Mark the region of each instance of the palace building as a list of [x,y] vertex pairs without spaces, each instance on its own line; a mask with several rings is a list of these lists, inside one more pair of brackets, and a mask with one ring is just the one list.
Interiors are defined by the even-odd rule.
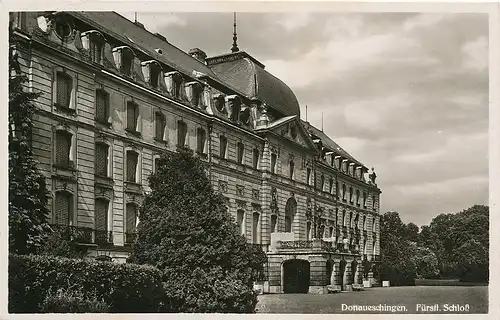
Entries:
[[231,52],[212,57],[197,48],[184,52],[173,45],[161,34],[149,32],[142,23],[130,21],[114,12],[19,12],[10,14],[13,36],[10,45],[19,70],[27,76],[26,90],[43,93],[36,103],[38,107],[31,142],[51,194],[51,224],[68,231],[77,243],[88,248],[89,257],[107,256],[118,262],[124,262],[134,241],[139,207],[149,188],[147,178],[156,168],[157,160],[163,152],[175,152],[177,146],[188,146],[206,163],[214,189],[225,197],[228,209],[248,242],[262,247],[268,256],[265,279],[261,284],[265,292],[327,292],[328,286],[345,290],[375,282],[372,270],[379,260],[380,249],[379,216],[380,190],[377,186],[375,173],[353,157],[322,131],[301,119],[299,103],[293,92],[286,84],[266,70],[265,66],[249,53],[239,50],[235,31]]

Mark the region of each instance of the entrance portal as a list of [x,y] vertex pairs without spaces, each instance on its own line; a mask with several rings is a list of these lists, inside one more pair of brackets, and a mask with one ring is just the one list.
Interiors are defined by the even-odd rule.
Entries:
[[309,289],[310,271],[310,265],[308,261],[304,260],[292,259],[294,260],[289,260],[283,263],[283,282],[284,280],[283,289],[284,293],[307,293]]

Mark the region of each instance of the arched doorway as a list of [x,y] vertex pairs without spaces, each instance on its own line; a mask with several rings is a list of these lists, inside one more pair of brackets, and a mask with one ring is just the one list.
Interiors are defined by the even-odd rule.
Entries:
[[351,284],[357,284],[358,282],[358,264],[356,260],[353,260],[351,264]]
[[293,232],[293,223],[297,208],[297,204],[296,200],[292,197],[291,197],[287,200],[285,208],[285,232]]
[[345,274],[347,262],[345,260],[341,260],[339,266],[339,284],[341,288],[341,290],[345,290],[345,286],[344,288],[345,282]]
[[284,262],[283,265],[283,293],[307,293],[309,288],[310,272],[310,265],[308,261],[296,259],[292,259]]

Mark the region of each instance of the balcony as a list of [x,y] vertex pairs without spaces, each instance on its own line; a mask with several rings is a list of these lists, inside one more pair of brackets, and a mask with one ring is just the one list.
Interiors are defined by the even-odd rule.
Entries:
[[312,249],[313,247],[313,241],[306,241],[301,240],[297,241],[279,241],[278,244],[280,249]]
[[85,227],[74,226],[60,225],[51,225],[52,231],[59,233],[64,240],[75,242],[75,243],[85,245],[98,245],[113,244],[113,235],[111,231],[101,230],[96,230],[91,228]]
[[325,241],[320,239],[313,239],[315,240],[303,241],[305,240],[293,241],[278,241],[276,248],[277,252],[281,252],[286,251],[286,252],[295,251],[325,253],[325,252],[334,253],[355,254],[359,254],[359,249],[356,249],[356,245],[352,245],[347,248],[346,249],[343,243],[337,243],[329,241]]

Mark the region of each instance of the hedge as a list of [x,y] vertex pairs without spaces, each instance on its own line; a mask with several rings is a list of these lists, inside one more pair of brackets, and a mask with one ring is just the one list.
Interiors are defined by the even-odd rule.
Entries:
[[161,271],[153,267],[131,264],[121,264],[110,262],[100,262],[92,260],[71,259],[48,256],[29,256],[9,255],[9,313],[30,313],[41,312],[41,307],[45,298],[58,290],[70,290],[75,289],[90,293],[97,298],[110,306],[110,312],[130,313],[151,312],[156,312],[162,307],[163,291]]

